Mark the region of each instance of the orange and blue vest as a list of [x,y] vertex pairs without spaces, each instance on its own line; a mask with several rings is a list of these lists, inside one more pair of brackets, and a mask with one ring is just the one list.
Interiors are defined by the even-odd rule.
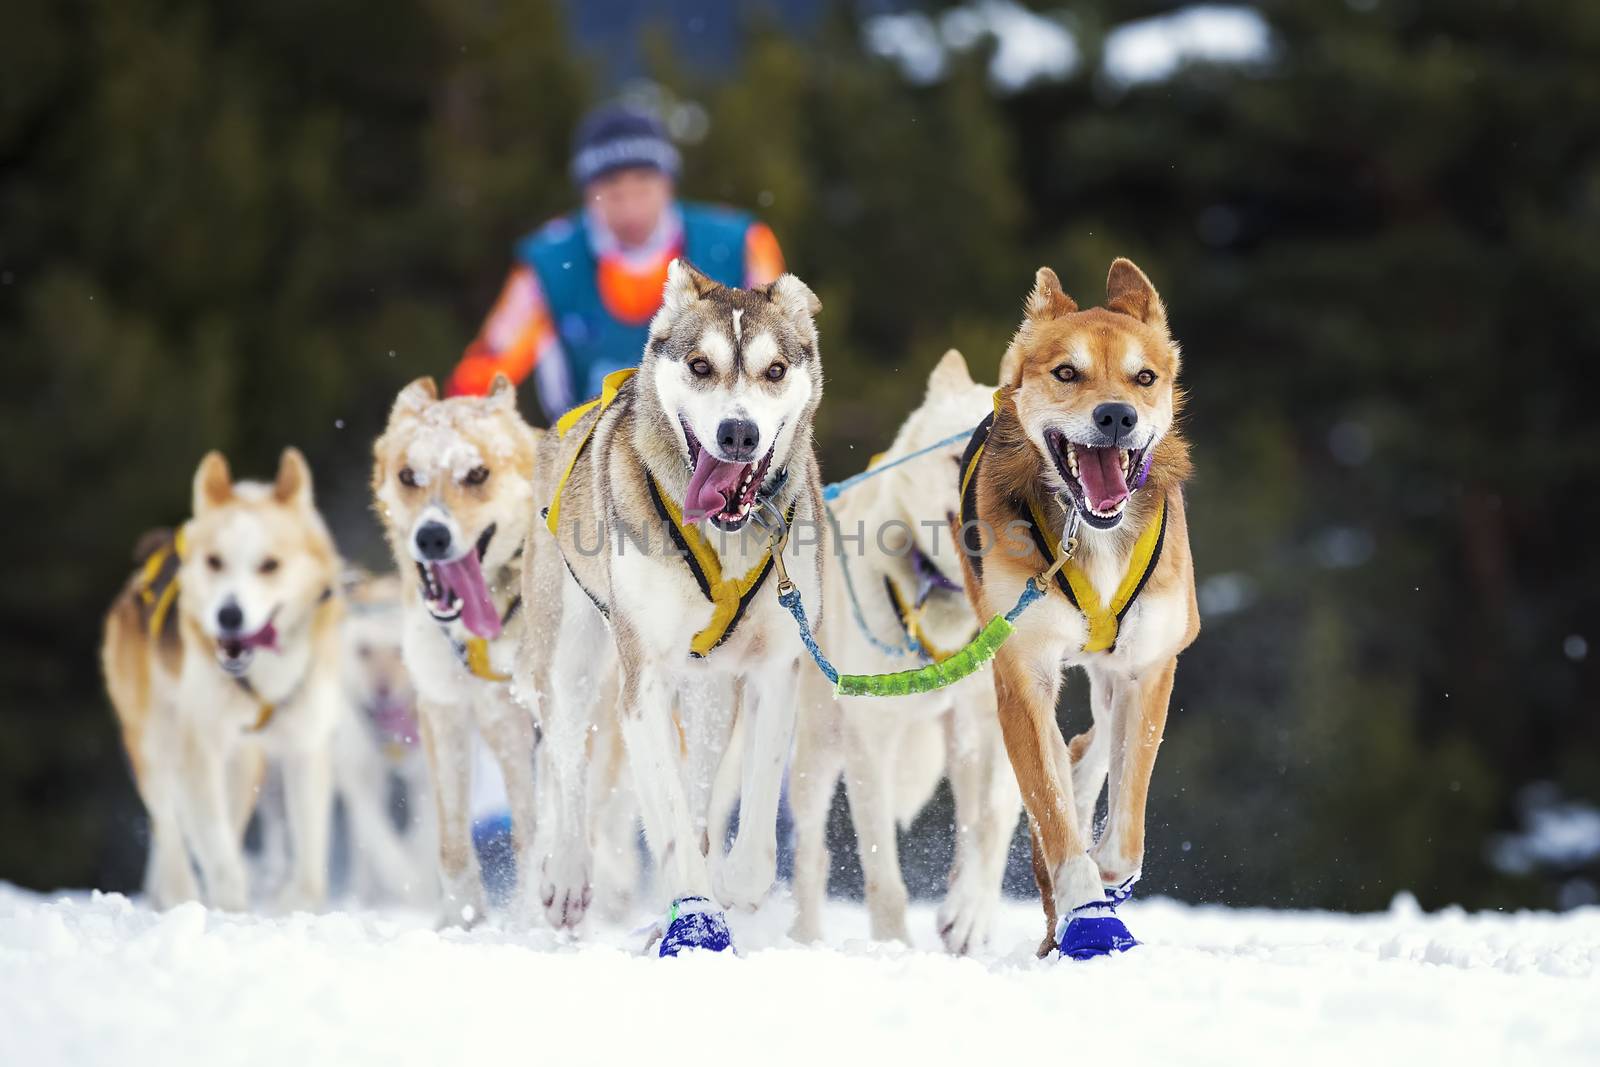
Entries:
[[[516,244],[516,258],[534,271],[566,359],[575,397],[598,396],[606,374],[639,364],[648,336],[649,320],[660,304],[660,290],[639,295],[631,309],[617,307],[619,300],[602,293],[602,270],[594,252],[583,211],[551,221]],[[720,284],[737,287],[746,283],[746,236],[754,220],[751,215],[719,207],[679,203],[682,223],[682,257]]]

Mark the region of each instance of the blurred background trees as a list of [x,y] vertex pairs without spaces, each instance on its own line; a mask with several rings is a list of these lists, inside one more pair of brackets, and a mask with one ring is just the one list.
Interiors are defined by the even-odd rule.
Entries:
[[[1600,800],[1600,729],[1595,714],[1600,562],[1592,548],[1600,429],[1581,390],[1600,343],[1600,6],[1544,0],[1288,0],[1211,11],[1210,37],[1188,7],[1152,2],[931,5],[778,3],[729,21],[736,4],[372,3],[242,5],[151,0],[20,0],[0,41],[0,444],[9,564],[0,602],[0,877],[33,886],[137,884],[143,826],[97,674],[98,627],[140,531],[185,516],[191,470],[206,447],[223,447],[241,473],[263,475],[290,441],[312,458],[321,502],[347,555],[381,565],[385,554],[367,508],[367,453],[396,388],[416,375],[446,373],[493,297],[515,237],[574,203],[565,174],[569,132],[585,105],[622,91],[661,107],[685,143],[687,195],[751,207],[773,224],[794,269],[818,289],[829,387],[820,434],[829,478],[857,471],[919,397],[927,368],[954,343],[990,381],[1037,264],[1051,263],[1080,302],[1097,302],[1111,256],[1129,254],[1156,280],[1182,345],[1199,475],[1189,491],[1206,629],[1184,662],[1156,781],[1147,886],[1193,900],[1370,908],[1409,888],[1427,905],[1544,906],[1594,899],[1594,853],[1515,863],[1503,835]],[[920,819],[906,845],[936,883],[947,808]],[[1063,716],[1084,721],[1075,689]]]

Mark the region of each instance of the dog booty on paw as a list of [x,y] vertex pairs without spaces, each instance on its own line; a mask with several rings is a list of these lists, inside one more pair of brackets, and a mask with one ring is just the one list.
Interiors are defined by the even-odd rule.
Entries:
[[1076,908],[1063,919],[1057,934],[1057,947],[1061,956],[1077,960],[1083,960],[1125,951],[1139,944],[1115,913],[1110,902],[1094,902]]
[[1109,902],[1113,909],[1129,900],[1133,894],[1135,885],[1140,876],[1136,873],[1117,885],[1105,887],[1105,892]]
[[658,955],[663,958],[676,956],[682,952],[693,949],[721,952],[732,950],[732,939],[723,911],[706,897],[692,896],[680,898],[674,902],[668,916],[666,929],[660,943]]

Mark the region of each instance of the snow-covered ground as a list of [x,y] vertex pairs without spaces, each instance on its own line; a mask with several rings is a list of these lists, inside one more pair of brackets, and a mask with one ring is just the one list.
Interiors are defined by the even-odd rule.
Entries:
[[116,895],[41,897],[0,886],[0,1064],[222,1065],[506,1064],[939,1064],[1304,1064],[1469,1063],[1594,1064],[1600,1061],[1600,908],[1561,914],[1423,914],[1405,898],[1386,913],[1361,916],[1197,908],[1159,900],[1129,904],[1124,915],[1145,946],[1120,958],[1078,963],[1033,960],[1040,919],[1031,901],[1006,904],[991,955],[960,960],[936,952],[931,908],[914,908],[915,948],[867,943],[862,909],[842,902],[831,907],[827,947],[801,947],[782,937],[790,909],[782,898],[733,922],[743,955],[661,960],[637,956],[627,930],[600,930],[580,945],[541,928],[435,933],[420,916],[350,913],[271,919],[213,914],[194,904],[159,915]]

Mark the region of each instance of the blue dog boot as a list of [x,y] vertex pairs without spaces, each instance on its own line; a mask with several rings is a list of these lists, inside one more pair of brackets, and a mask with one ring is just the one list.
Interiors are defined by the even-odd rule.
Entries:
[[1056,939],[1060,956],[1076,960],[1084,960],[1125,951],[1139,944],[1115,913],[1113,903],[1097,901],[1076,908],[1061,920]]
[[706,897],[690,896],[675,900],[668,915],[666,928],[659,945],[658,955],[663,958],[676,956],[682,952],[693,949],[721,952],[732,950],[732,939],[723,911]]
[[1124,903],[1131,898],[1136,883],[1140,877],[1139,873],[1135,873],[1117,885],[1105,887],[1105,892],[1109,902],[1114,909]]

